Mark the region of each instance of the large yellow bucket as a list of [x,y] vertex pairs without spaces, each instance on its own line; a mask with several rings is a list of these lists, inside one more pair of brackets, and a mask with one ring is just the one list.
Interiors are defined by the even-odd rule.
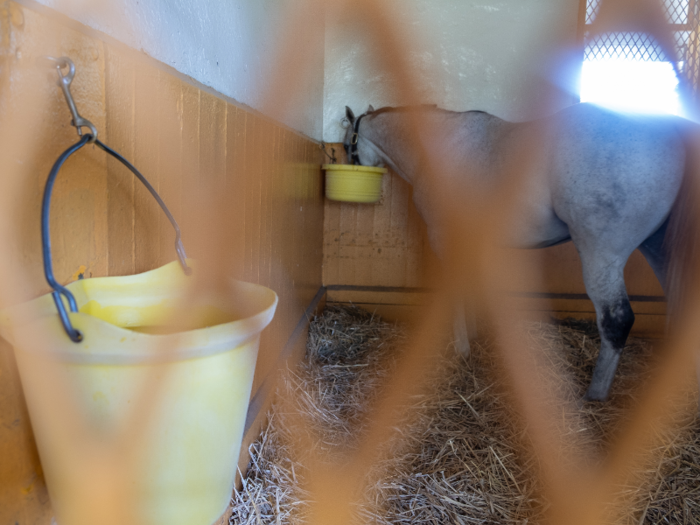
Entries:
[[[13,344],[48,489],[59,525],[91,525],[109,522],[95,505],[118,494],[122,498],[129,525],[210,525],[224,512],[230,500],[249,401],[261,331],[271,322],[278,300],[274,292],[262,286],[232,280],[227,290],[187,305],[187,318],[177,333],[163,330],[177,310],[189,280],[176,261],[158,269],[137,275],[79,280],[67,286],[75,297],[79,312],[69,313],[70,322],[84,337],[78,344],[68,338],[50,294],[0,312],[0,333]],[[74,420],[67,418],[66,406],[78,414]],[[60,394],[62,384],[69,399]]]
[[[33,428],[51,500],[59,525],[210,525],[225,511],[231,496],[248,407],[261,331],[271,322],[277,303],[276,293],[262,286],[230,280],[223,289],[211,294],[190,294],[191,280],[179,226],[151,184],[129,161],[99,140],[95,126],[78,114],[69,88],[76,70],[69,57],[47,58],[57,69],[59,82],[81,139],[60,154],[47,177],[42,204],[41,228],[45,278],[54,291],[30,302],[0,311],[0,334],[13,344]],[[52,189],[63,163],[90,142],[126,166],[148,189],[175,229],[175,248],[179,261],[140,275],[79,280],[65,287],[57,282],[53,274],[49,220]],[[186,310],[180,307],[185,297],[189,297]],[[91,133],[80,132],[86,126]]]

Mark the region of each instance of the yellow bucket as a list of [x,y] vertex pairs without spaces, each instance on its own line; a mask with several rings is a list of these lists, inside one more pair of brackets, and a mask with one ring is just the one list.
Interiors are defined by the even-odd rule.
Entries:
[[[278,300],[274,292],[262,286],[231,280],[228,289],[187,306],[191,323],[182,326],[182,333],[163,333],[186,289],[188,280],[177,261],[158,269],[133,276],[96,278],[76,281],[67,286],[76,298],[79,312],[68,314],[72,324],[84,337],[78,344],[68,338],[50,294],[0,312],[0,334],[12,342],[48,488],[58,525],[90,525],[107,522],[91,504],[99,500],[100,484],[104,490],[119,491],[129,509],[129,525],[211,525],[226,510],[232,491],[250,395],[261,331],[271,322]],[[66,399],[47,390],[47,378],[55,378],[57,385],[65,385],[81,428],[65,424]],[[111,472],[99,474],[100,457],[112,457],[112,466],[119,468],[126,483],[108,490]],[[93,444],[99,461],[90,460]],[[144,404],[146,417],[137,416]]]
[[374,203],[379,201],[381,197],[382,175],[387,172],[386,168],[373,167],[343,164],[325,164],[321,167],[326,171],[326,187],[325,194],[328,199],[339,201],[363,203]]

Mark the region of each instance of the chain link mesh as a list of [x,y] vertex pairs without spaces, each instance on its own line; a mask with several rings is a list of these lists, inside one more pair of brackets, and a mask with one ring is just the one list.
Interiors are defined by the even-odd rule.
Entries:
[[[608,33],[591,37],[590,27],[598,12],[602,0],[588,0],[586,7],[584,39],[586,45],[584,56],[585,60],[595,60],[615,58],[629,58],[641,61],[672,61],[675,57],[667,57],[663,50],[654,39],[643,33]],[[697,4],[699,0],[664,0],[663,5],[665,9],[667,20],[674,35],[676,46],[676,51],[681,62],[685,62],[694,28],[697,26]]]
[[[671,24],[689,24],[689,17],[695,6],[696,0],[664,0],[662,2],[666,12],[667,21]],[[588,25],[592,23],[599,9],[602,0],[588,0],[587,3],[585,24]]]
[[[584,33],[584,60],[591,61],[608,59],[625,58],[641,61],[673,61],[677,57],[668,57],[661,47],[652,37],[643,33],[608,33],[592,36],[591,25],[598,13],[602,0],[587,0],[586,5]],[[692,89],[694,97],[699,98],[700,86],[700,34],[698,30],[700,23],[700,0],[662,0],[669,28],[674,37],[679,70],[688,81]]]

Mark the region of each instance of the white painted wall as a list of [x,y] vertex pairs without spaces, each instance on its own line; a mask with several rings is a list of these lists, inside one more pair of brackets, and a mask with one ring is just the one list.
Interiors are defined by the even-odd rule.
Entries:
[[[320,138],[322,132],[324,24],[323,12],[310,6],[302,0],[35,0],[40,3],[110,36],[134,49],[139,50],[231,98],[260,111],[313,138]],[[283,30],[291,19],[292,9],[295,15],[295,30],[295,43],[300,45],[306,64],[303,83],[298,94],[287,106],[262,107],[265,88]]]
[[[573,103],[575,99],[547,84],[554,76],[561,43],[573,45],[575,41],[579,0],[395,0],[391,2],[385,0],[384,4],[391,7],[391,17],[408,37],[403,44],[415,77],[419,80],[421,103],[435,103],[444,108],[458,111],[480,109],[510,120],[526,120]],[[375,107],[405,103],[390,76],[376,64],[375,54],[382,49],[359,23],[335,15],[329,11],[326,24],[325,83],[324,106],[324,141],[331,142],[340,141],[343,133],[339,123],[347,104],[359,115],[371,104]],[[570,90],[572,78],[564,78]]]
[[[311,137],[329,142],[339,141],[343,131],[339,124],[345,104],[362,113],[370,103],[377,107],[402,104],[390,75],[378,68],[373,58],[382,46],[371,39],[360,25],[336,17],[329,8],[326,18],[322,2],[316,3],[302,0],[19,0],[27,3],[38,2],[137,49],[237,101],[258,110]],[[409,37],[404,48],[417,78],[421,81],[421,101],[454,110],[481,109],[512,120],[531,119],[548,110],[568,105],[572,99],[548,86],[545,79],[552,74],[556,48],[562,42],[574,42],[579,0],[381,0],[392,12],[391,18]],[[301,44],[298,56],[304,65],[303,84],[296,95],[276,106],[263,107],[263,98],[283,30],[293,31],[295,44]]]

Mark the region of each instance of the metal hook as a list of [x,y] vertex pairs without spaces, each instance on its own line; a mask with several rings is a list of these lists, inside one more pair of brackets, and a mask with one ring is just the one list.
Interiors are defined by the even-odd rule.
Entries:
[[[77,128],[78,135],[82,137],[82,127],[86,127],[90,129],[90,134],[92,137],[89,142],[94,143],[97,138],[97,129],[90,121],[80,116],[70,91],[70,85],[75,75],[75,66],[71,59],[67,57],[53,58],[55,57],[43,57],[56,66],[58,77],[57,84],[60,86],[70,110],[72,117],[72,125]],[[66,75],[63,74],[62,69],[67,67],[68,71]]]

